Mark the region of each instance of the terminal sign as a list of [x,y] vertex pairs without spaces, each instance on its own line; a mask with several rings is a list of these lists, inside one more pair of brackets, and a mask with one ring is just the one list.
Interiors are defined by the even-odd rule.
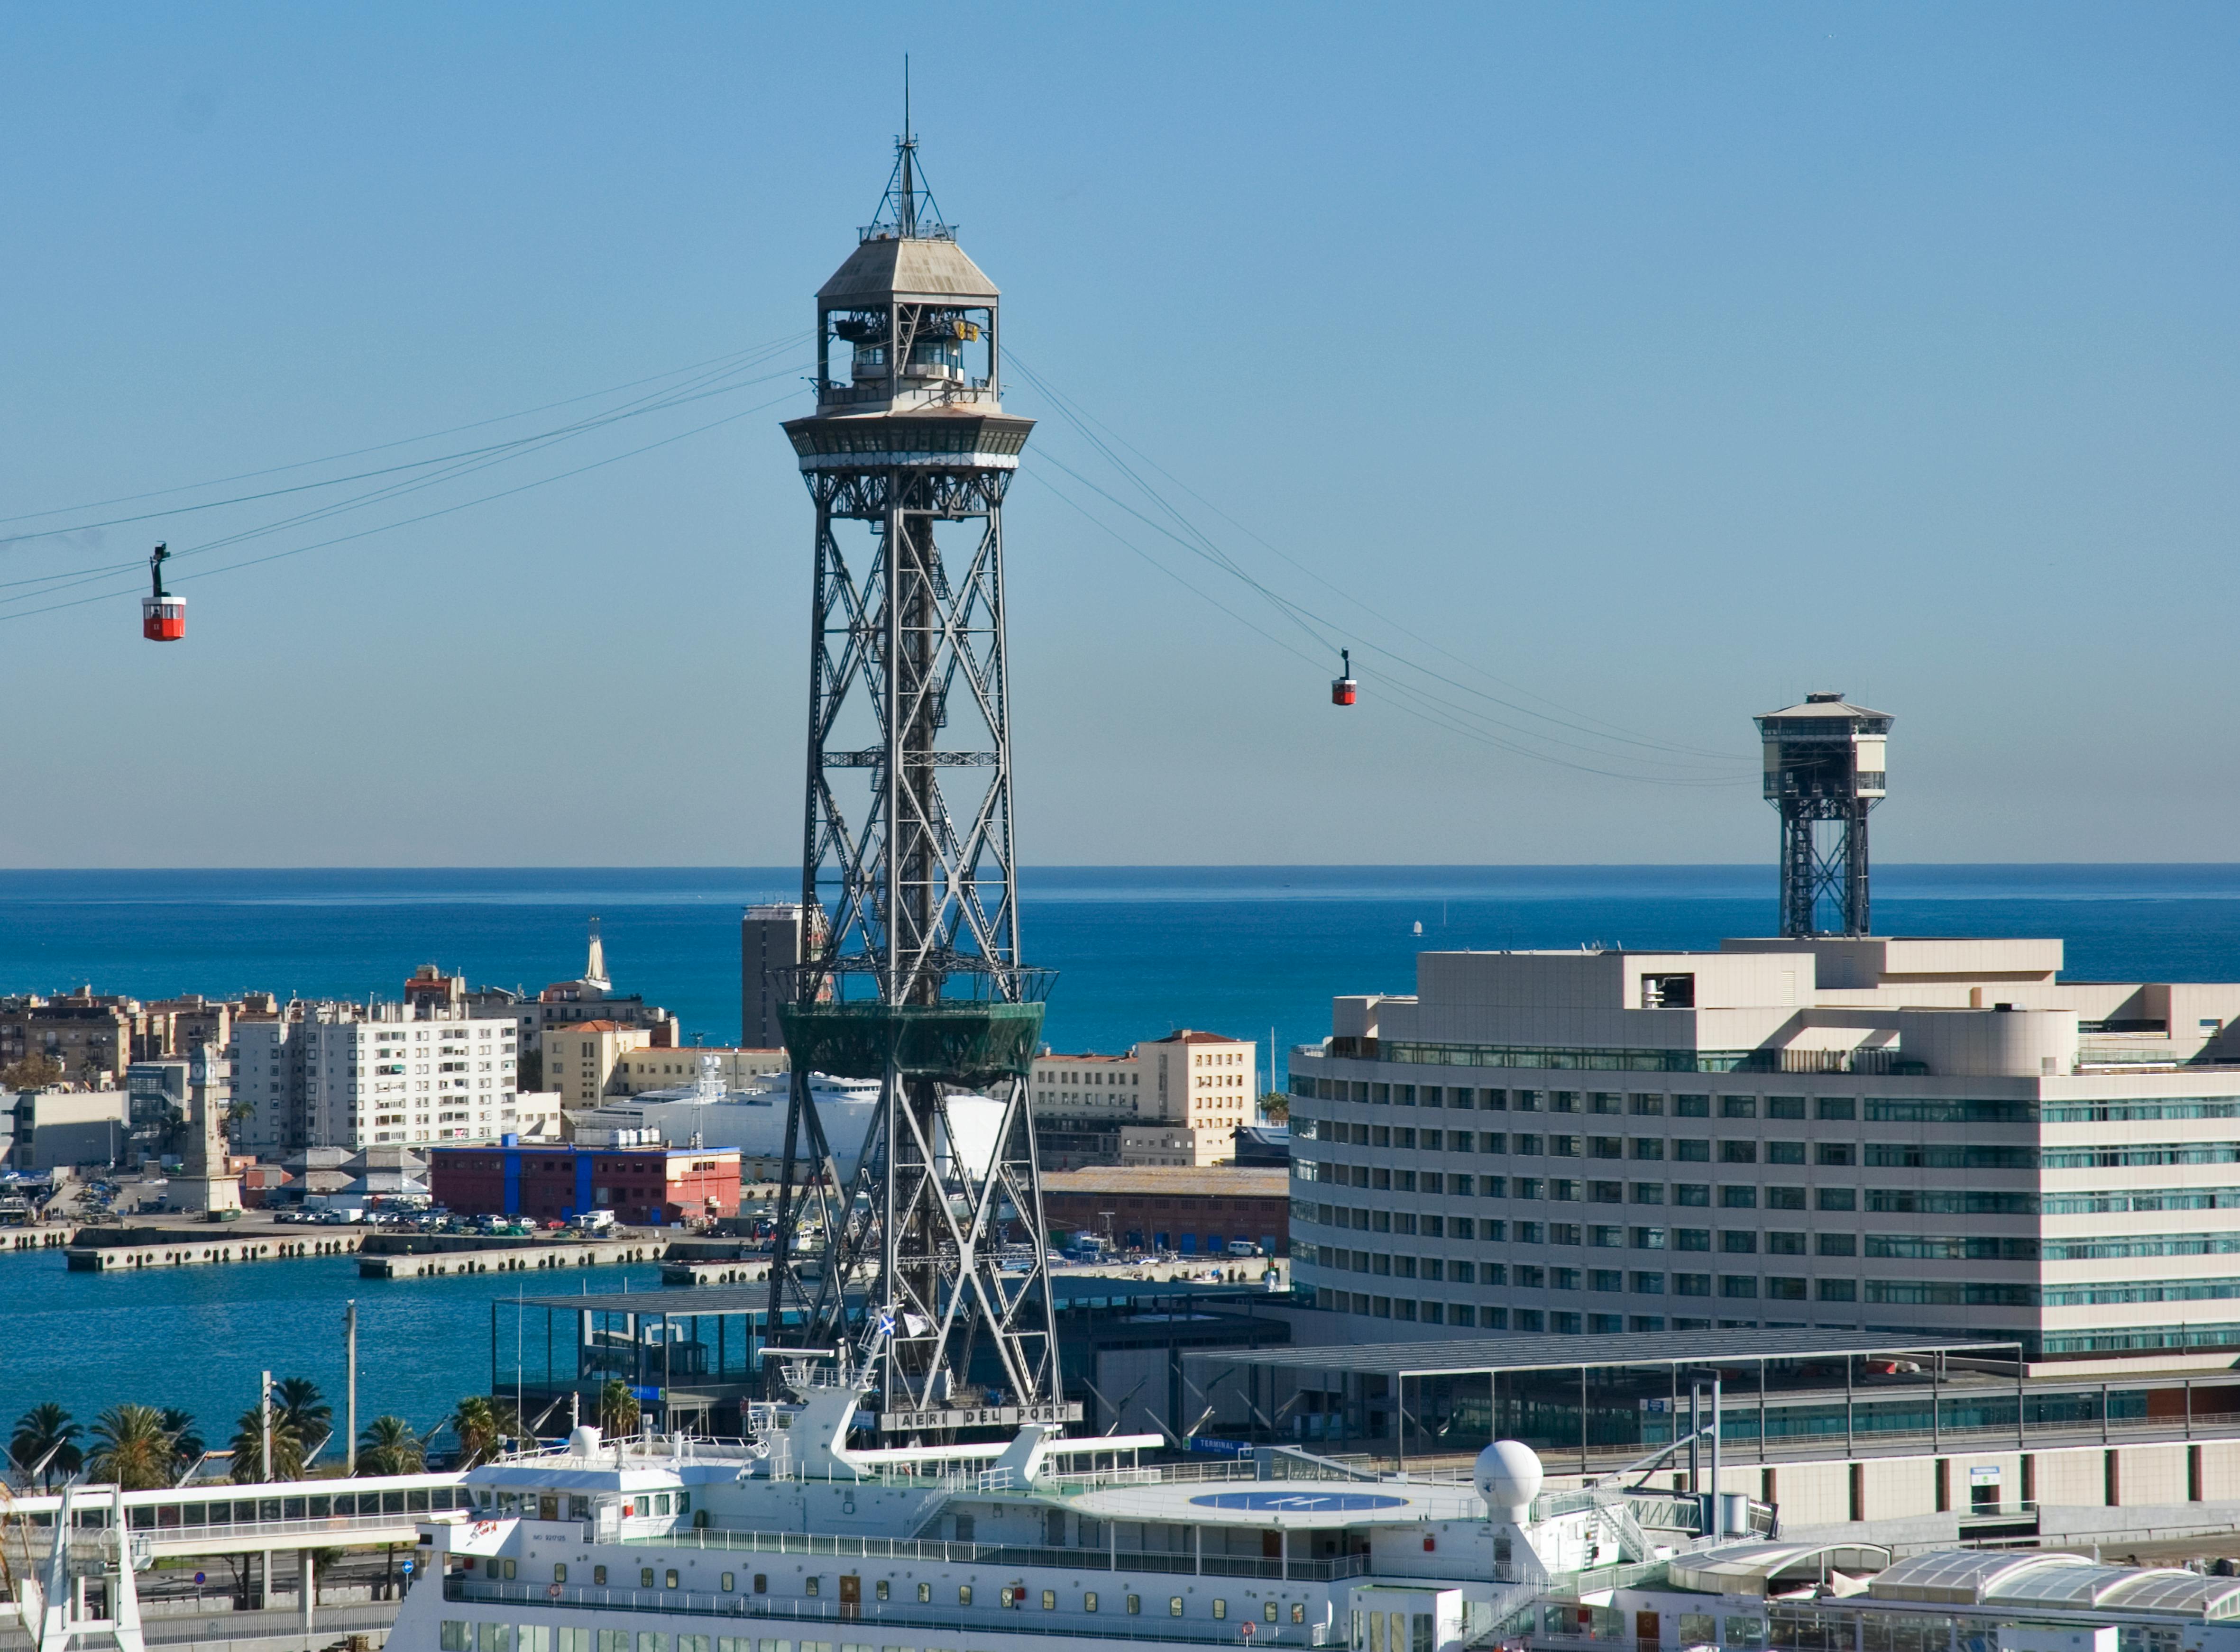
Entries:
[[879,1429],[882,1433],[988,1426],[1018,1426],[1033,1423],[1053,1424],[1082,1421],[1083,1410],[1081,1402],[957,1409],[884,1411],[880,1414]]

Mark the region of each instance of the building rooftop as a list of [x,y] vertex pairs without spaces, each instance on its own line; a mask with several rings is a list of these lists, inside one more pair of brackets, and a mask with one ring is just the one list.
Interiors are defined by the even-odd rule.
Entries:
[[1820,1359],[1863,1356],[1970,1353],[2013,1360],[2017,1342],[1875,1336],[1852,1330],[1755,1329],[1592,1336],[1525,1336],[1385,1343],[1222,1350],[1215,1358],[1260,1366],[1410,1376],[1536,1369],[1568,1369],[1583,1366],[1748,1365],[1763,1359]]

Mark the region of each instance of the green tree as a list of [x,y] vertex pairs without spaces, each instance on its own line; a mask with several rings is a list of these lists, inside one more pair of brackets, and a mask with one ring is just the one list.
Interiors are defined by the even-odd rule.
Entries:
[[288,1422],[283,1411],[276,1409],[272,1415],[272,1472],[268,1473],[263,1459],[262,1417],[258,1408],[250,1408],[238,1420],[231,1443],[230,1478],[238,1484],[301,1478],[303,1475],[304,1441]]
[[425,1466],[425,1449],[409,1422],[399,1416],[386,1415],[374,1418],[360,1434],[357,1471],[362,1477],[409,1474],[423,1471]]
[[163,1426],[172,1439],[172,1475],[175,1479],[184,1475],[196,1467],[205,1454],[207,1448],[190,1413],[177,1408],[165,1408],[162,1413]]
[[83,1453],[74,1442],[83,1434],[62,1406],[50,1401],[36,1406],[18,1419],[9,1447],[10,1455],[24,1473],[39,1473],[44,1485],[50,1487],[57,1474],[66,1479],[83,1465]]
[[0,1069],[0,1087],[13,1091],[31,1090],[60,1082],[63,1075],[63,1063],[52,1056],[37,1051]]
[[162,1489],[172,1483],[174,1436],[164,1427],[164,1415],[155,1407],[125,1402],[110,1408],[95,1423],[92,1434],[97,1443],[88,1462],[94,1479],[115,1483],[127,1491]]
[[496,1455],[505,1436],[517,1432],[517,1426],[510,1408],[481,1396],[470,1396],[461,1400],[448,1422],[459,1441],[461,1468],[473,1467]]
[[308,1452],[314,1443],[331,1435],[332,1428],[332,1406],[325,1402],[317,1384],[306,1377],[290,1377],[275,1385],[274,1402],[276,1418],[283,1416]]
[[598,1396],[597,1413],[601,1428],[608,1434],[618,1436],[634,1433],[638,1427],[640,1413],[638,1404],[627,1384],[619,1379],[610,1379],[603,1386]]
[[1283,1124],[1289,1122],[1290,1096],[1283,1092],[1267,1092],[1259,1098],[1258,1106],[1262,1116],[1273,1123]]

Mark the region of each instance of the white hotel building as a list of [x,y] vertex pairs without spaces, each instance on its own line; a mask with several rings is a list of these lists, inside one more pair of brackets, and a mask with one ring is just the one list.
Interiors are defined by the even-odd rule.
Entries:
[[1415,996],[1337,998],[1330,1039],[1291,1053],[1295,1276],[1320,1308],[1358,1316],[1365,1337],[1441,1336],[1422,1326],[1560,1335],[1794,1327],[2020,1337],[2038,1361],[2154,1353],[2159,1363],[2230,1364],[2240,1327],[2240,984],[2063,983],[2057,940],[1728,940],[1717,952],[1423,953]]
[[299,1035],[308,1040],[306,1082],[317,1142],[355,1149],[378,1144],[419,1144],[492,1139],[517,1127],[517,1030],[511,1018],[457,1016],[439,1013],[431,1019],[408,1019],[403,1006],[381,1005],[369,1020],[303,1027]]

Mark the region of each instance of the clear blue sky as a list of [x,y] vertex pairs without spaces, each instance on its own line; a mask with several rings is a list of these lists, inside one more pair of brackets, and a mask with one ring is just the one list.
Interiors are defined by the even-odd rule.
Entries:
[[[266,526],[373,483],[103,528],[83,523],[243,492],[248,483],[77,512],[67,508],[339,454],[562,401],[808,332],[814,289],[846,254],[885,181],[907,50],[929,175],[968,250],[1006,290],[1005,339],[1023,363],[1168,474],[1136,467],[1242,568],[1309,612],[1307,626],[1056,469],[1058,461],[1159,519],[1039,391],[1012,402],[1043,421],[1009,519],[1023,855],[1032,863],[1754,861],[1772,852],[1748,716],[1830,686],[1897,714],[1879,856],[1915,859],[2235,859],[2236,156],[2240,13],[2218,6],[1208,7],[248,6],[14,6],[0,16],[0,515],[79,532],[0,547],[0,580],[34,580]],[[10,732],[0,864],[780,863],[797,854],[810,513],[776,421],[805,408],[805,349],[777,348],[748,384],[381,504],[180,561],[180,574],[401,520],[677,436],[640,456],[343,544],[192,582],[187,643],[141,643],[131,576],[55,596],[121,595],[0,623]],[[259,482],[285,486],[523,434],[620,396]],[[1355,645],[1361,705],[1327,704],[1337,642]]]

